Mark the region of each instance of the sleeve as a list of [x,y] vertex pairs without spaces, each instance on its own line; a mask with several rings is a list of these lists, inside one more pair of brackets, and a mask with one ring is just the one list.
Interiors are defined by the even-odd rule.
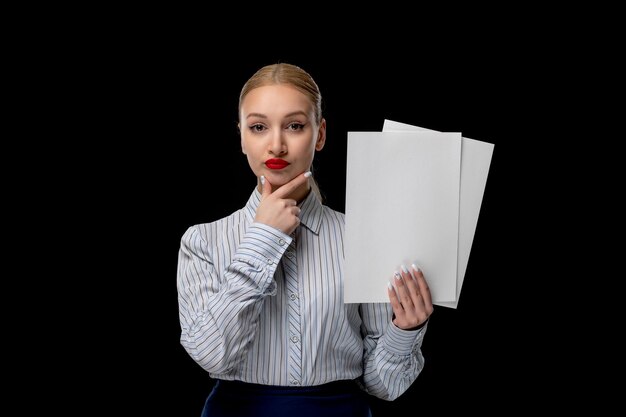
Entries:
[[181,337],[180,342],[188,353],[199,365],[210,373],[219,374],[226,373],[241,361],[257,332],[259,315],[265,298],[276,294],[276,283],[273,277],[280,259],[292,240],[290,236],[263,224],[253,223],[247,230],[230,263],[221,271],[216,270],[214,255],[216,249],[210,247],[196,226],[189,228],[182,237],[178,258],[177,283]]
[[364,371],[361,383],[365,391],[374,396],[389,401],[394,400],[406,391],[415,380],[422,370],[424,365],[424,359],[421,348],[428,323],[416,330],[403,330],[394,325],[391,320],[393,312],[390,303],[374,303],[360,305],[362,320],[362,332],[364,339]]

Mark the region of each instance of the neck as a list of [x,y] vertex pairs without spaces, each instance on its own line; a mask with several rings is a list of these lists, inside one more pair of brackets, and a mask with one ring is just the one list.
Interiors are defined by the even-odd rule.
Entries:
[[308,181],[300,187],[295,190],[286,198],[290,198],[296,200],[298,204],[302,202],[308,195],[311,190],[311,187]]

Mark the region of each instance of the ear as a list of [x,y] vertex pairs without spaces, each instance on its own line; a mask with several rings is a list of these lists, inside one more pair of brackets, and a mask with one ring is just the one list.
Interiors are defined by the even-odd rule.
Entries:
[[326,120],[322,118],[318,131],[318,135],[315,146],[316,151],[321,151],[323,148],[325,144],[326,136]]

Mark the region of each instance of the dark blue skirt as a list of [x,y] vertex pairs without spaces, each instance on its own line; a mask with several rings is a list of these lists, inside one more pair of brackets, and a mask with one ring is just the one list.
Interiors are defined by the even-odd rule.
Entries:
[[236,381],[217,380],[212,391],[207,399],[201,417],[279,417],[284,416],[307,417],[371,417],[367,396],[354,382],[346,380],[333,382],[319,386],[303,387],[287,387],[253,384]]

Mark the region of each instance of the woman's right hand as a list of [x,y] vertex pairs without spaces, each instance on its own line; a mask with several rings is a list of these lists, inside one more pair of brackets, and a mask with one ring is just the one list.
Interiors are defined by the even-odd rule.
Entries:
[[308,178],[305,174],[301,174],[272,192],[272,186],[266,177],[262,183],[262,191],[261,200],[257,209],[255,217],[255,222],[262,223],[275,228],[288,235],[292,233],[300,223],[299,215],[301,210],[297,205],[297,201],[289,197],[296,189],[306,183]]

